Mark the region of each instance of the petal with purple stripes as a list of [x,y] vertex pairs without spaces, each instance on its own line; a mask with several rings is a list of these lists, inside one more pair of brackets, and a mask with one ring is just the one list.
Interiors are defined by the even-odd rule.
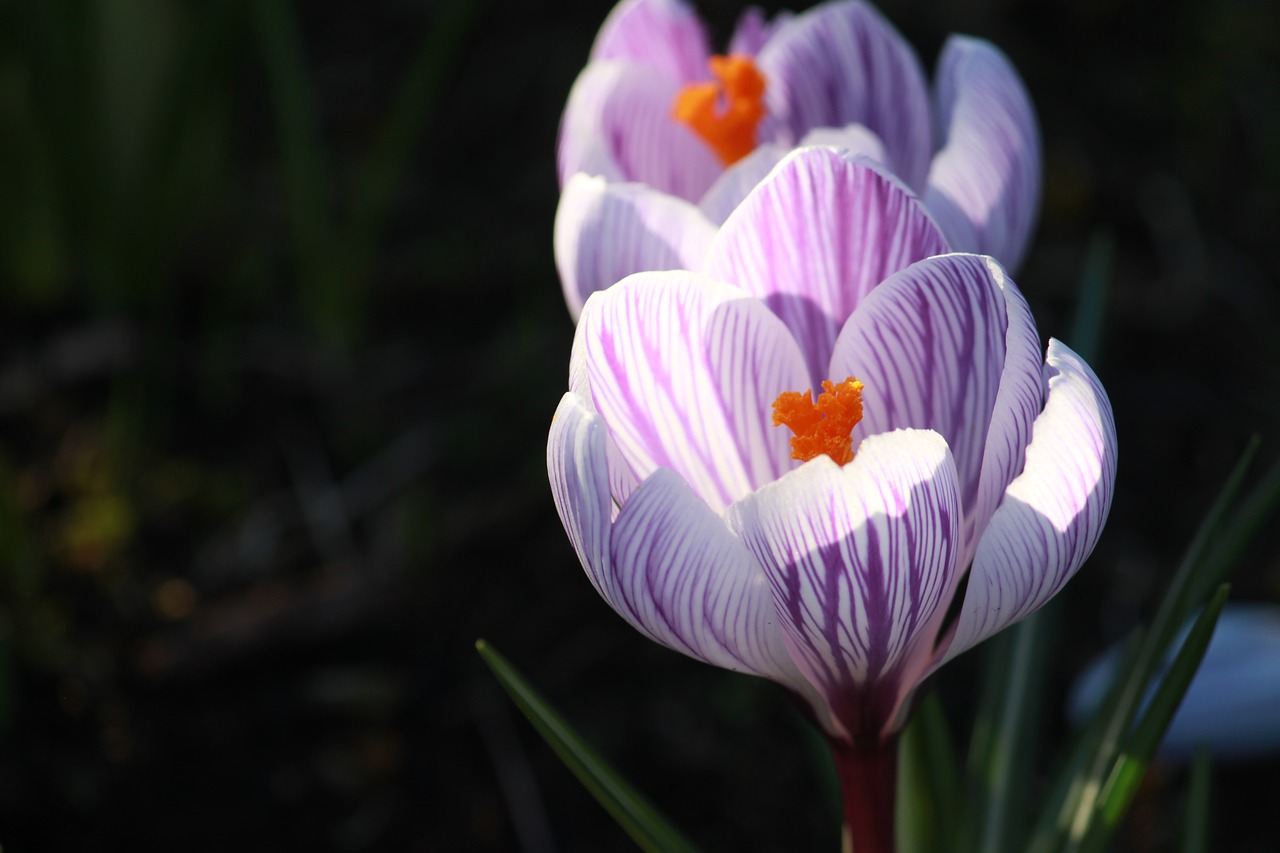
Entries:
[[935,637],[955,589],[959,507],[955,469],[944,439],[929,431],[906,430],[875,436],[861,443],[854,461],[842,467],[821,456],[731,507],[729,522],[765,568],[792,658],[828,702],[851,736],[882,736],[898,725],[903,704],[932,660]]
[[874,131],[891,151],[901,177],[913,188],[923,187],[934,147],[927,87],[922,67],[914,51],[884,17],[867,3],[853,0],[823,4],[791,20],[773,36],[761,51],[757,62],[769,82],[765,103],[790,131],[792,143],[814,127],[839,127],[858,122]]
[[[993,510],[998,496],[1017,472],[1033,418],[1039,413],[1040,362],[1037,333],[1024,300],[996,262],[983,256],[955,254],[926,259],[889,278],[866,299],[842,330],[830,366],[831,376],[857,376],[863,383],[864,416],[854,433],[855,439],[903,427],[933,429],[945,438],[956,461],[963,513],[961,565],[971,559],[980,529]],[[989,440],[993,420],[999,424],[999,432]]]
[[952,35],[939,60],[935,106],[937,120],[945,132],[945,144],[933,159],[923,199],[955,249],[991,254],[1015,272],[1023,259],[1037,215],[1041,188],[1041,149],[1035,111],[1016,70],[1002,52],[986,41]]
[[561,195],[554,226],[555,259],[570,312],[576,319],[586,298],[594,291],[605,289],[633,272],[650,270],[698,268],[716,231],[699,209],[685,200],[633,183],[615,183],[580,173],[570,177]]
[[[607,437],[608,485],[613,504],[612,517],[616,520],[619,509],[638,485],[638,481],[618,450],[615,441]],[[570,359],[569,389],[571,393],[576,394],[590,413],[597,414],[594,405],[586,363],[584,326],[580,322],[576,328]]]
[[593,585],[605,600],[611,601],[617,594],[611,587],[609,543],[612,511],[606,458],[607,428],[582,397],[572,392],[564,394],[553,418],[548,440],[547,455],[548,474],[555,506],[572,545]]
[[923,258],[948,251],[945,241],[913,193],[870,162],[822,146],[793,151],[746,197],[725,222],[709,248],[704,269],[712,277],[735,284],[764,301],[787,324],[804,351],[811,384],[826,378],[832,349],[841,326],[869,291],[890,275]]
[[1116,468],[1116,437],[1111,407],[1104,389],[1089,366],[1066,346],[1051,338],[1044,368],[1048,389],[1044,410],[1034,423],[1023,472],[1009,485],[978,545],[953,640],[945,655],[947,660],[1035,611],[1056,594],[1083,563],[1097,542],[1112,501]]
[[611,61],[590,63],[574,82],[561,124],[558,156],[559,176],[562,187],[575,172],[599,175],[611,181],[640,181],[660,191],[696,202],[724,169],[709,147],[684,125],[672,118],[672,106],[681,82],[635,63]]
[[805,682],[786,651],[768,583],[760,565],[724,521],[690,490],[680,477],[669,469],[659,469],[641,484],[623,508],[614,527],[611,548],[611,590],[618,596],[610,602],[627,620],[657,642],[695,658],[728,669],[766,676],[803,692]]
[[591,61],[624,60],[641,64],[683,83],[705,78],[709,52],[704,28],[693,9],[681,0],[623,0],[610,12],[598,33],[591,52]]
[[755,56],[775,33],[794,16],[789,12],[779,12],[771,21],[767,19],[764,12],[759,7],[749,7],[740,16],[729,43],[728,54],[742,54]]
[[791,468],[786,432],[771,427],[771,402],[783,391],[803,387],[805,376],[801,356],[788,330],[763,304],[736,288],[687,271],[638,273],[588,299],[580,321],[586,371],[595,407],[605,419],[621,454],[640,481],[660,467],[672,468],[716,512]]

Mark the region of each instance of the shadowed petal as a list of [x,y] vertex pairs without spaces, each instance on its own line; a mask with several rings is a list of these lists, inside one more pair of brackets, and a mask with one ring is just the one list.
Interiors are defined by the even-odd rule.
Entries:
[[580,321],[586,369],[595,406],[608,423],[619,451],[639,480],[661,467],[674,469],[716,512],[792,467],[785,431],[771,427],[771,403],[783,390],[793,390],[805,381],[801,357],[788,331],[762,304],[735,288],[690,272],[639,273],[589,298]]
[[696,268],[700,266],[716,229],[695,206],[681,199],[654,190],[642,184],[616,183],[579,173],[571,177],[562,192],[555,219],[554,242],[556,262],[569,310],[576,319],[586,298],[594,291],[605,289],[633,272],[651,270]]
[[723,169],[710,148],[684,125],[672,119],[672,105],[681,82],[637,64],[625,62],[600,62],[589,64],[574,83],[561,124],[558,158],[561,186],[576,172],[598,175],[612,181],[636,181],[692,202],[700,198]]
[[766,676],[802,691],[805,682],[786,651],[767,580],[754,557],[718,516],[670,469],[659,469],[639,486],[618,517],[612,540],[612,587],[619,596],[610,602],[626,619],[657,642],[695,658],[724,668]]
[[638,63],[683,83],[706,78],[709,53],[705,31],[694,10],[679,0],[624,0],[613,8],[603,24],[592,47],[591,61],[626,60]]
[[1062,588],[1091,552],[1099,536],[1111,504],[1116,468],[1116,438],[1110,402],[1093,371],[1066,346],[1051,338],[1044,370],[1048,388],[1044,410],[1034,423],[1023,471],[1009,486],[978,545],[954,638],[944,659],[951,658],[1038,609]]
[[[954,254],[926,259],[889,278],[867,298],[843,329],[831,361],[830,375],[859,377],[864,383],[864,417],[854,433],[855,439],[903,427],[930,429],[942,435],[953,453],[959,476],[961,500],[965,513],[960,564],[971,559],[978,535],[1004,489],[1019,470],[1031,423],[1040,410],[1041,365],[1037,332],[1024,300],[996,263],[983,256]],[[994,419],[999,425],[998,433],[988,438]]]
[[821,456],[733,506],[728,520],[763,566],[770,582],[791,655],[807,678],[825,695],[835,715],[854,737],[883,735],[897,726],[902,705],[931,661],[934,640],[955,586],[959,509],[955,469],[945,442],[935,432],[897,431],[865,440],[851,463],[842,467]]
[[936,99],[937,120],[946,131],[945,144],[932,161],[924,201],[954,248],[992,255],[1015,271],[1024,256],[1037,215],[1041,188],[1041,147],[1034,109],[1022,83],[1011,63],[997,48],[984,40],[952,36],[939,59]]
[[765,98],[770,111],[781,119],[791,135],[785,142],[800,140],[809,129],[817,127],[842,127],[855,122],[867,126],[881,138],[894,157],[899,174],[911,188],[924,186],[933,146],[927,86],[918,58],[898,32],[871,5],[856,1],[824,4],[793,19],[778,31],[760,52],[758,64],[770,83]]
[[917,199],[895,179],[870,162],[824,147],[811,147],[792,152],[744,200],[727,219],[709,248],[704,268],[711,277],[732,282],[762,300],[788,325],[804,352],[812,384],[826,377],[833,345],[840,328],[865,295],[888,276],[918,260],[947,251],[946,243]]

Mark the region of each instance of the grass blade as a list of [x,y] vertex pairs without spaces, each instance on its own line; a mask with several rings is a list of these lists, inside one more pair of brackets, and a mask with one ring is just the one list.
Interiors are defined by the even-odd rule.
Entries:
[[936,694],[931,693],[923,701],[903,733],[900,747],[896,825],[897,847],[899,853],[944,853],[960,834],[960,822],[964,813],[959,800],[961,781],[954,747],[944,711]]
[[1181,853],[1210,853],[1210,843],[1212,765],[1208,749],[1202,747],[1197,751],[1192,763],[1181,849]]
[[1114,831],[1130,805],[1145,772],[1194,677],[1212,637],[1216,623],[1229,594],[1230,585],[1222,584],[1194,623],[1168,671],[1162,679],[1143,716],[1127,739],[1125,745],[1100,793],[1095,812],[1082,828],[1082,851],[1099,851]]
[[639,794],[596,754],[528,683],[511,664],[483,639],[476,642],[477,650],[507,693],[565,764],[637,844],[646,851],[695,851],[695,847],[676,830]]

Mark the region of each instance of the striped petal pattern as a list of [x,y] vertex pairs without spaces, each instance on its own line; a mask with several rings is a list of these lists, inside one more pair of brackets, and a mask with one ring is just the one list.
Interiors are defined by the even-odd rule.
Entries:
[[934,145],[927,86],[919,60],[900,34],[871,5],[858,1],[824,4],[796,17],[761,49],[757,62],[769,81],[765,99],[771,113],[781,119],[793,144],[814,127],[839,127],[858,122],[876,133],[894,153],[901,178],[912,188],[923,187]]
[[731,510],[730,521],[765,569],[792,657],[810,682],[819,689],[852,738],[883,735],[896,723],[903,704],[932,659],[934,639],[955,586],[959,510],[956,471],[943,438],[929,431],[898,431],[865,441],[854,460],[843,468],[822,456],[738,503]]
[[[996,262],[982,256],[956,254],[926,259],[892,276],[872,292],[843,329],[831,362],[831,375],[857,375],[864,383],[864,418],[854,432],[855,439],[905,427],[935,430],[951,448],[959,475],[961,503],[965,511],[962,554],[965,564],[972,555],[979,529],[993,510],[991,492],[1001,492],[1013,477],[1010,467],[1021,463],[1019,452],[1039,407],[1040,364],[1036,329],[1024,300]],[[998,413],[1002,434],[993,437],[993,456],[987,457],[990,428]],[[981,490],[984,476],[999,485]]]
[[611,526],[603,421],[573,392],[565,394],[553,420],[548,446],[548,472],[558,513],[585,570],[597,592],[632,626],[656,642],[713,665],[772,678],[802,693],[812,692],[786,653],[766,581],[757,562],[720,519],[672,471],[661,470],[643,484],[626,503]]
[[791,468],[785,434],[770,425],[770,405],[780,392],[804,386],[805,374],[800,353],[786,328],[759,302],[738,289],[692,272],[639,273],[588,300],[580,321],[588,381],[596,409],[604,417],[621,454],[637,478],[643,480],[660,467],[675,470],[716,512]]
[[1035,611],[1058,592],[1092,552],[1105,522],[1113,496],[1116,459],[1116,437],[1109,399],[1093,371],[1070,348],[1051,338],[1044,370],[1047,392],[1045,406],[1032,427],[1032,439],[1026,450],[1024,470],[1008,487],[979,542],[953,641],[945,653],[947,660]]
[[704,27],[692,8],[680,0],[623,0],[610,12],[598,33],[591,52],[592,61],[623,60],[665,72],[681,83],[696,80],[705,76],[709,52]]
[[841,327],[867,293],[888,276],[918,260],[947,251],[945,240],[911,192],[870,162],[823,146],[791,152],[729,217],[708,248],[704,269],[709,276],[736,284],[763,301],[782,319],[803,349],[812,384],[825,378],[835,340]]
[[998,257],[1008,268],[1016,270],[1025,254],[1040,202],[1042,158],[1034,107],[1012,64],[996,47],[983,40],[953,36],[947,43],[939,60],[935,105],[938,122],[945,130],[945,144],[933,159],[923,199],[953,246]]
[[611,61],[590,64],[574,83],[561,124],[558,155],[559,175],[562,188],[573,173],[582,172],[615,181],[629,180],[644,183],[662,192],[693,201],[701,197],[723,169],[711,150],[684,125],[671,119],[671,107],[681,82],[637,63]]
[[587,297],[593,292],[605,289],[635,271],[696,268],[700,266],[716,230],[697,207],[679,198],[637,183],[616,183],[578,173],[570,178],[560,197],[554,228],[554,246],[556,262],[569,310],[576,320]]

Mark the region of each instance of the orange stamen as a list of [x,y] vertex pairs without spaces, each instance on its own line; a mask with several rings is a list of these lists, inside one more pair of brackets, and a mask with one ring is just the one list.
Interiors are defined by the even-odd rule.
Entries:
[[756,128],[766,112],[763,102],[766,80],[749,56],[734,54],[729,56],[715,55],[709,59],[710,72],[717,82],[688,83],[678,93],[673,106],[673,117],[691,128],[713,151],[726,167],[743,158],[756,147]]
[[850,376],[837,385],[827,379],[822,382],[823,391],[814,404],[811,390],[802,393],[791,391],[783,392],[773,403],[773,426],[785,425],[795,434],[790,443],[793,459],[805,462],[825,453],[841,466],[854,459],[851,432],[863,416],[862,395],[863,383]]

